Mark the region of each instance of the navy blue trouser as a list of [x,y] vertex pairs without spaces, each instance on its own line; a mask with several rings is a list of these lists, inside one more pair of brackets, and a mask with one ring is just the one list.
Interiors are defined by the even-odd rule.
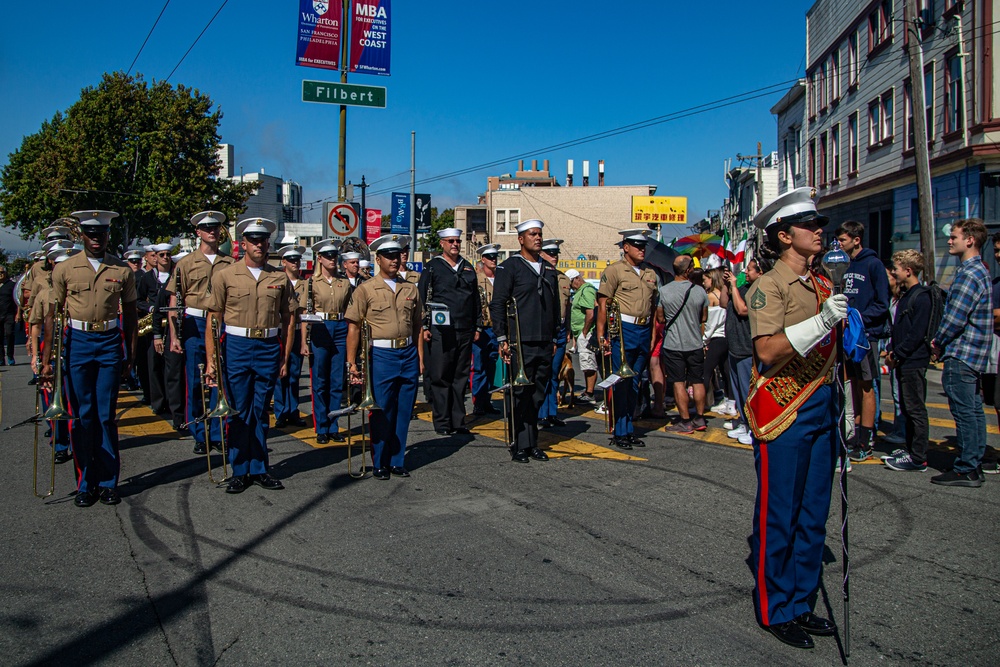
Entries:
[[[635,372],[635,377],[623,379],[613,386],[612,391],[615,422],[613,435],[617,437],[625,436],[634,432],[633,418],[636,408],[641,377],[648,363],[650,352],[649,348],[651,341],[651,323],[643,326],[622,322],[621,327],[624,343],[625,357],[629,365]],[[621,344],[617,338],[610,341],[611,349],[612,373],[616,373],[621,365]]]
[[[186,420],[190,421],[203,414],[202,393],[202,385],[198,365],[206,362],[205,335],[207,318],[184,316],[182,326],[182,343],[184,351],[186,386]],[[195,441],[205,443],[204,424],[200,422],[189,425],[190,430]],[[212,419],[210,427],[210,438],[213,443],[221,441],[220,420]],[[207,400],[208,409],[212,410],[218,399],[217,388],[212,387]]]
[[272,395],[280,368],[281,346],[278,337],[263,339],[252,339],[227,334],[223,337],[225,353],[225,372],[227,395],[234,414],[229,418],[227,432],[227,446],[230,466],[234,476],[266,473],[269,467],[267,445],[269,425],[266,411]]
[[373,392],[376,403],[382,408],[370,413],[370,423],[373,464],[375,468],[403,467],[405,451],[412,411],[416,397],[419,375],[419,358],[416,344],[400,349],[372,348],[372,362]]
[[312,367],[311,374],[314,426],[317,434],[334,434],[338,432],[338,420],[327,417],[329,412],[340,408],[344,389],[346,366],[346,345],[348,322],[343,321],[328,321],[313,324],[311,334]]
[[473,378],[471,387],[474,406],[486,406],[490,404],[497,363],[499,357],[497,340],[492,328],[486,328],[481,332],[478,340],[474,342],[472,347],[473,359]]
[[763,442],[754,437],[753,443],[758,485],[755,504],[751,542],[751,564],[754,574],[754,600],[758,621],[765,626],[783,624],[813,609],[813,597],[819,586],[837,447],[837,408],[833,385],[822,385],[798,410],[795,422],[772,442]]
[[557,337],[557,341],[552,361],[552,369],[545,396],[539,408],[539,420],[545,419],[551,417],[557,417],[558,405],[558,392],[559,382],[558,375],[566,353],[566,339],[567,333],[564,327],[559,330]]
[[276,419],[283,418],[287,419],[297,417],[299,413],[300,378],[304,358],[301,353],[301,332],[297,327],[293,337],[291,353],[289,359],[288,375],[284,378],[279,378],[274,392],[274,414]]

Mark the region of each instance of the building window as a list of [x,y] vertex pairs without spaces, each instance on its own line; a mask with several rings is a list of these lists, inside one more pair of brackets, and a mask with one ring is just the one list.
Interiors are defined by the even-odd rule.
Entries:
[[892,35],[892,16],[890,0],[883,0],[869,15],[868,21],[869,53],[870,54],[891,41]]
[[858,113],[856,112],[849,116],[848,122],[849,138],[849,176],[857,174],[859,167],[859,149],[858,126]]
[[839,123],[831,128],[830,135],[830,143],[829,148],[831,167],[831,178],[833,182],[839,181],[841,175],[840,166],[839,146],[840,136],[840,125]]
[[914,148],[915,143],[914,138],[913,110],[912,87],[911,80],[904,83],[904,149],[908,150]]
[[807,107],[808,117],[811,119],[815,117],[816,113],[816,74],[814,71],[809,77]]
[[934,76],[933,62],[925,68],[924,79],[925,109],[926,117],[926,128],[928,138],[934,138],[934,103],[935,99]]
[[499,234],[512,234],[516,233],[516,225],[520,224],[520,213],[519,209],[495,209],[494,214],[495,226],[494,233]]
[[962,68],[961,59],[957,53],[946,58],[945,79],[945,134],[961,131],[964,112],[964,98],[963,83],[961,75]]
[[840,57],[838,48],[833,53],[830,58],[829,78],[830,84],[830,91],[829,98],[830,104],[834,104],[840,99]]
[[793,168],[793,174],[797,176],[801,174],[800,154],[801,152],[801,128],[793,128],[793,147],[794,151]]
[[283,203],[283,199],[282,186],[281,184],[276,184],[276,203]]
[[891,89],[881,96],[882,114],[883,125],[882,132],[882,141],[891,141],[894,134],[894,89]]
[[854,30],[848,37],[848,65],[847,69],[848,77],[848,86],[851,88],[858,86],[859,70],[859,50],[858,41],[859,43],[858,31]]
[[881,132],[882,128],[881,115],[881,103],[879,98],[877,98],[869,103],[869,138],[868,145],[871,146],[877,145],[881,140]]
[[820,135],[819,150],[820,179],[820,186],[825,187],[828,183],[828,169],[827,158],[828,136],[826,132],[824,132]]
[[817,87],[817,105],[820,112],[826,111],[827,103],[827,64],[825,61],[821,66],[818,74]]
[[815,168],[816,138],[810,140],[809,146],[808,163],[808,168],[809,172],[808,175],[809,187],[816,187]]

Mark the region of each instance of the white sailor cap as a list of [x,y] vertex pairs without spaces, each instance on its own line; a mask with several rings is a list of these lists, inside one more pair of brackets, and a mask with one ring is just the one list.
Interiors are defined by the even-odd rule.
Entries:
[[158,243],[160,244],[155,244],[149,247],[151,250],[156,253],[173,251],[174,246],[170,243]]
[[119,216],[117,212],[96,210],[75,211],[71,215],[79,220],[81,227],[91,227],[96,226],[109,227],[113,219]]
[[277,227],[273,221],[264,218],[256,217],[242,220],[238,223],[236,228],[237,232],[240,237],[245,237],[249,234],[256,234],[271,236],[275,231]]
[[358,252],[348,252],[339,254],[342,261],[353,260],[360,260],[362,255]]
[[461,238],[462,232],[460,229],[454,228],[443,228],[445,229],[438,230],[437,234],[440,239],[451,238]]
[[359,268],[363,268],[362,269],[370,267],[371,263],[367,260],[361,259],[359,262]]
[[816,192],[814,188],[806,187],[800,187],[784,194],[771,202],[757,213],[753,220],[753,224],[759,229],[765,229],[773,224],[785,222],[793,223],[815,221],[822,226],[828,223],[829,217],[818,214],[816,207]]
[[540,220],[536,219],[529,219],[515,226],[517,233],[520,234],[532,229],[540,229],[544,227],[544,223]]
[[379,237],[370,243],[369,246],[370,250],[375,253],[382,252],[401,251],[402,248],[399,242],[399,235],[393,234],[387,234]]
[[200,212],[191,217],[190,222],[196,227],[203,224],[205,225],[224,224],[227,219],[224,213],[217,211],[213,211],[209,210]]
[[175,263],[181,259],[189,254],[189,251],[181,251],[176,254],[171,256],[171,260]]
[[62,247],[54,248],[48,252],[47,258],[54,263],[58,263],[65,260],[81,251],[82,249],[71,246],[67,247]]
[[491,255],[497,255],[502,245],[497,243],[493,243],[491,244],[486,244],[478,247],[477,252],[480,256]]
[[557,254],[560,250],[560,246],[565,240],[556,238],[546,239],[542,242],[541,250],[547,252],[553,251]]
[[53,260],[55,256],[59,254],[59,252],[71,250],[75,247],[72,241],[64,240],[54,240],[43,245],[42,252],[48,259]]
[[46,256],[45,252],[41,250],[36,250],[29,253],[29,258],[35,261],[42,259]]
[[566,277],[570,279],[571,281],[577,277],[581,275],[579,271],[575,269],[570,269],[565,272]]
[[297,246],[293,244],[279,248],[277,252],[280,257],[293,261],[300,260],[302,255],[305,253],[305,247],[301,246]]
[[[66,218],[61,218],[52,225],[42,230],[39,235],[47,241],[62,239],[70,239],[74,236],[71,228],[60,223],[67,220],[73,220]],[[71,224],[77,224],[74,219]]]
[[617,245],[621,245],[626,241],[630,242],[645,243],[649,241],[648,236],[651,231],[647,228],[636,228],[632,229],[620,230],[618,233],[622,236],[622,240]]
[[131,259],[140,260],[143,258],[144,252],[143,248],[131,248],[124,254],[124,259],[128,260]]
[[313,254],[318,255],[325,252],[339,252],[341,244],[341,240],[329,238],[320,241],[312,245]]
[[145,253],[157,252],[155,250],[155,244],[150,244],[142,246],[142,251]]
[[400,235],[398,239],[402,251],[406,252],[410,249],[412,241],[412,237],[409,235]]

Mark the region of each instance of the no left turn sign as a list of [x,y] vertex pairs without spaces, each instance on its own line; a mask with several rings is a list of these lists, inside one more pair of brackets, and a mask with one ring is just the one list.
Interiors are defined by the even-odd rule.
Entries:
[[359,218],[357,213],[351,205],[346,203],[339,203],[332,206],[329,211],[328,220],[328,227],[334,235],[345,237],[357,235],[359,224]]

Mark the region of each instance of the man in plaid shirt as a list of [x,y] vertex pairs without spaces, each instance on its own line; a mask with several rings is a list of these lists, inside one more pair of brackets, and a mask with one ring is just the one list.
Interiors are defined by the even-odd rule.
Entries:
[[948,296],[943,318],[931,344],[933,356],[944,361],[942,382],[956,426],[958,454],[953,469],[930,479],[932,483],[951,486],[980,487],[983,482],[981,464],[986,442],[986,428],[982,400],[978,390],[980,376],[987,368],[993,325],[992,317],[990,276],[982,260],[981,251],[987,239],[987,230],[980,219],[963,219],[953,224],[948,243],[950,255],[959,257],[961,262]]

